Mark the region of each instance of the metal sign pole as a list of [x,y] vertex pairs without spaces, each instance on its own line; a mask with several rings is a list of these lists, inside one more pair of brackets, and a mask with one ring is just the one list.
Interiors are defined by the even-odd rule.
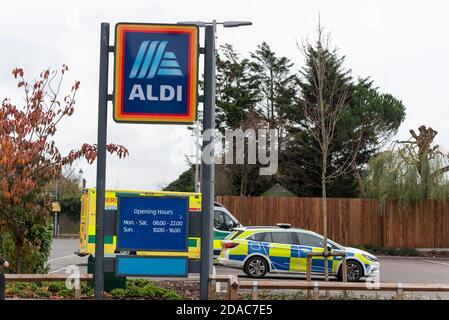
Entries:
[[99,90],[98,129],[98,138],[97,169],[96,192],[96,226],[95,249],[95,298],[98,300],[103,300],[104,284],[104,220],[105,198],[106,155],[107,121],[108,84],[108,66],[109,54],[108,50],[109,44],[109,23],[101,23],[100,58],[99,81]]
[[[207,145],[212,152],[202,156],[202,177],[201,181],[202,197],[202,222],[200,284],[200,300],[208,300],[209,292],[209,276],[212,266],[213,234],[213,223],[214,185],[214,134],[210,134],[210,141],[205,140],[203,135],[203,150],[207,150]],[[215,128],[215,49],[214,26],[208,24],[205,28],[205,54],[204,101],[203,128],[204,132]],[[205,161],[205,157],[210,158]]]
[[58,236],[57,235],[57,214],[58,213],[54,212],[54,237]]

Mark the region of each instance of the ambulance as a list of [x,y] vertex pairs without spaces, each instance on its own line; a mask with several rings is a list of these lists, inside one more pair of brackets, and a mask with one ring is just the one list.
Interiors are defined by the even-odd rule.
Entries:
[[[83,256],[95,254],[96,211],[96,188],[88,188],[83,190],[81,198],[80,229],[80,239],[78,255]],[[121,196],[178,196],[189,197],[189,212],[201,212],[201,193],[181,192],[157,191],[125,190],[106,190],[105,197],[105,214],[116,214],[117,206],[117,198]],[[213,219],[214,225],[214,255],[217,257],[221,249],[221,241],[229,235],[233,229],[242,226],[238,220],[221,204],[215,202],[214,207],[214,215]],[[200,259],[200,238],[194,237],[189,237],[188,242],[188,252],[184,253],[176,253],[177,256],[182,255],[188,256],[191,259]],[[104,255],[113,255],[117,253],[116,248],[116,236],[105,236],[104,243]],[[174,254],[167,252],[151,252],[151,255],[157,255],[168,256]],[[145,255],[145,252],[136,252],[137,255]]]

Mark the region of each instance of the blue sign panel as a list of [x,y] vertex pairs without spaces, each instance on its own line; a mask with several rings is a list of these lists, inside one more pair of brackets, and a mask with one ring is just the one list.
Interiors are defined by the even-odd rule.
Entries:
[[188,274],[188,261],[187,257],[177,257],[133,256],[117,256],[116,267],[116,276],[164,277],[186,277]]
[[196,117],[197,92],[198,28],[194,26],[143,24],[120,24],[116,26],[115,73],[114,96],[114,119],[118,122],[186,123],[192,123]]
[[118,204],[117,241],[117,250],[130,251],[168,251],[187,252],[188,248],[188,197],[118,197]]

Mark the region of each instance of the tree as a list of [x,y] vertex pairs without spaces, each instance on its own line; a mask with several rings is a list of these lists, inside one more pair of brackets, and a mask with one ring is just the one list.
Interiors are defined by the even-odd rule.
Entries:
[[60,203],[61,211],[57,213],[57,225],[54,225],[52,229],[52,234],[56,230],[62,234],[73,234],[77,233],[79,229],[81,204],[80,200],[82,193],[83,183],[83,179],[81,175],[82,171],[77,171],[75,163],[72,165],[63,167],[61,175],[58,179],[50,181],[44,188],[43,192],[47,193],[51,196],[52,200]]
[[[0,108],[0,218],[4,223],[13,236],[15,245],[15,269],[18,274],[22,271],[22,264],[24,244],[34,225],[46,225],[49,219],[50,196],[42,190],[51,181],[60,178],[63,166],[72,164],[76,159],[85,158],[89,163],[93,163],[97,154],[97,145],[84,143],[80,149],[73,149],[66,155],[61,154],[54,140],[55,135],[62,120],[71,116],[75,109],[75,98],[81,82],[76,81],[67,95],[61,98],[61,89],[65,73],[69,70],[64,64],[59,74],[57,71],[44,70],[36,80],[29,84],[25,79],[23,69],[17,67],[13,71],[13,75],[17,81],[17,86],[24,91],[24,105],[18,106],[5,97]],[[121,158],[128,155],[127,149],[121,145],[109,144],[106,149],[111,153],[115,153]]]
[[190,168],[183,172],[177,179],[173,181],[167,186],[162,190],[166,191],[170,191],[189,192],[195,192],[195,176],[194,178],[195,172],[195,167],[190,164]]
[[[342,168],[348,168],[327,182],[328,196],[339,197],[353,197],[366,195],[362,175],[370,158],[396,133],[405,116],[405,108],[401,101],[389,94],[380,93],[370,78],[361,78],[354,80],[350,71],[344,68],[344,56],[340,56],[335,50],[327,52],[323,57],[326,67],[326,72],[323,85],[329,93],[334,84],[344,81],[346,88],[346,98],[345,107],[342,111],[335,125],[331,147],[328,153],[328,172],[332,174]],[[293,104],[286,112],[288,136],[286,140],[286,149],[280,153],[279,178],[281,183],[298,195],[307,196],[319,196],[321,192],[321,176],[320,147],[314,138],[303,128],[305,120],[302,109]],[[300,84],[303,98],[311,103],[315,101],[316,86],[314,82],[316,77],[314,67],[318,54],[315,46],[309,46],[305,52],[307,57],[306,64],[301,73]]]
[[438,132],[431,128],[423,125],[419,127],[417,134],[414,130],[409,130],[412,137],[406,141],[396,141],[389,150],[380,153],[371,159],[364,178],[369,196],[379,198],[383,202],[390,200],[398,200],[404,205],[406,205],[427,199],[445,199],[449,198],[449,180],[447,173],[449,170],[449,156],[441,151],[438,145],[433,145],[433,141]]
[[66,166],[62,168],[62,172],[59,178],[55,180],[50,181],[44,188],[44,192],[50,193],[55,201],[65,199],[74,198],[79,199],[81,195],[82,189],[82,179],[80,174],[76,172],[76,168],[73,166]]
[[291,72],[293,64],[287,57],[278,57],[266,42],[261,43],[255,52],[250,54],[251,58],[250,66],[252,74],[252,80],[255,87],[259,88],[256,109],[269,128],[274,128],[278,130],[278,136],[281,140],[280,144],[282,144],[282,138],[284,135],[284,127],[287,121],[286,114],[287,109],[297,101],[297,78],[295,74]]
[[233,129],[240,128],[242,122],[246,121],[250,111],[253,110],[258,98],[258,88],[252,80],[250,72],[250,63],[248,59],[241,59],[239,54],[234,50],[233,46],[228,43],[220,47],[221,54],[217,55],[216,63],[217,67],[216,94],[216,126],[223,135],[225,129]]
[[[314,103],[316,88],[314,81],[316,74],[314,67],[318,54],[315,46],[309,46],[306,51],[306,64],[299,75],[294,75],[292,63],[286,58],[277,56],[267,44],[263,42],[249,58],[243,58],[229,45],[223,46],[217,59],[217,127],[223,136],[226,129],[255,129],[271,125],[279,129],[280,140],[279,169],[275,176],[258,176],[259,165],[248,164],[246,150],[243,163],[238,165],[218,165],[221,176],[227,180],[220,192],[238,195],[258,195],[276,183],[280,183],[296,194],[303,196],[321,196],[321,176],[320,147],[314,138],[302,127],[306,124],[303,111],[299,106],[299,91],[305,100]],[[345,107],[335,125],[331,147],[328,151],[328,173],[335,176],[327,182],[327,195],[335,197],[354,197],[366,195],[364,183],[362,176],[369,160],[397,131],[405,116],[405,108],[401,101],[389,94],[381,93],[370,78],[353,78],[351,71],[344,67],[345,56],[340,56],[336,50],[329,51],[323,57],[326,67],[326,74],[323,80],[328,94],[334,84],[344,81],[346,88]],[[225,152],[233,151],[230,145],[225,148]],[[348,168],[337,174],[333,174],[341,168]]]
[[[241,59],[239,55],[230,44],[225,44],[221,49],[221,55],[217,55],[217,96],[216,100],[217,112],[216,122],[220,135],[225,136],[225,130],[233,130],[240,129],[244,131],[248,129],[253,129],[254,123],[254,118],[256,117],[255,106],[257,102],[259,89],[252,79],[250,64],[249,59]],[[248,164],[247,143],[245,140],[244,149],[244,163],[240,165],[228,164],[220,165],[216,165],[217,171],[229,173],[229,178],[235,186],[235,190],[237,194],[244,195],[248,195],[248,181],[250,173],[255,170],[254,165]],[[233,158],[237,157],[235,150],[235,145],[223,145],[223,154],[229,153],[229,148],[232,148]]]
[[[330,49],[329,44],[330,38],[323,35],[323,29],[319,23],[317,33],[317,39],[315,44],[305,43],[302,48],[307,62],[301,72],[302,78],[300,82],[301,93],[300,108],[303,118],[299,124],[301,129],[306,132],[314,140],[314,145],[308,144],[302,144],[306,148],[313,148],[319,155],[317,163],[320,173],[323,225],[325,264],[325,280],[328,281],[327,254],[328,254],[327,241],[328,232],[327,227],[327,183],[346,172],[349,168],[348,164],[353,160],[349,157],[343,161],[343,165],[339,167],[334,167],[333,173],[328,170],[330,153],[332,148],[336,127],[343,111],[348,106],[348,93],[350,81],[349,72],[341,69],[341,63],[329,64],[335,57],[335,51]],[[329,74],[337,75],[332,81],[328,81]]]
[[[239,129],[245,132],[249,129],[257,133],[257,128],[268,128],[277,129],[279,138],[284,134],[284,127],[286,119],[284,115],[284,109],[294,101],[296,81],[295,75],[291,73],[292,62],[285,57],[278,57],[271,49],[267,43],[262,43],[255,52],[250,54],[250,59],[241,59],[230,44],[221,47],[222,53],[217,59],[217,126],[223,136],[226,129]],[[243,163],[237,165],[225,164],[220,170],[224,172],[228,172],[235,187],[236,194],[243,195],[257,194],[266,190],[266,185],[271,186],[272,177],[262,177],[258,176],[260,165],[250,164],[248,160],[248,142],[245,138],[244,146]],[[232,151],[233,157],[236,157],[235,146],[231,145],[224,147],[225,152]]]
[[[344,109],[338,122],[336,128],[336,133],[334,143],[334,149],[343,155],[341,158],[345,159],[349,156],[351,159],[351,172],[357,183],[358,195],[362,197],[366,196],[365,188],[362,177],[362,173],[371,157],[378,152],[379,148],[385,144],[392,136],[396,134],[399,127],[405,117],[405,108],[401,101],[389,94],[385,94],[379,93],[378,88],[374,87],[372,79],[367,78],[363,79],[359,79],[355,84],[351,84],[349,91],[349,100],[348,107]],[[341,194],[340,188],[346,188],[350,183],[350,177],[345,176],[346,180],[333,186],[333,191]],[[354,145],[357,152],[354,157],[350,157],[353,152]]]

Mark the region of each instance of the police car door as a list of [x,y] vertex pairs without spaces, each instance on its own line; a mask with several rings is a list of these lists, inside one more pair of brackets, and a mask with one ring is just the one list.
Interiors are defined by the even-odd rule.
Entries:
[[272,269],[276,271],[282,271],[280,272],[290,271],[291,248],[295,241],[293,237],[294,233],[287,231],[278,231],[274,232],[271,232],[271,241],[269,247],[269,255],[272,265]]
[[[317,236],[312,233],[304,232],[298,232],[298,234],[300,245],[299,247],[306,252],[312,251],[315,252],[323,252],[324,250],[323,246],[324,242],[322,238]],[[324,273],[324,257],[316,256],[318,257],[312,257],[312,272],[320,273]],[[329,272],[332,272],[332,261],[329,257],[328,264],[328,268]],[[305,263],[304,266],[305,268]]]

